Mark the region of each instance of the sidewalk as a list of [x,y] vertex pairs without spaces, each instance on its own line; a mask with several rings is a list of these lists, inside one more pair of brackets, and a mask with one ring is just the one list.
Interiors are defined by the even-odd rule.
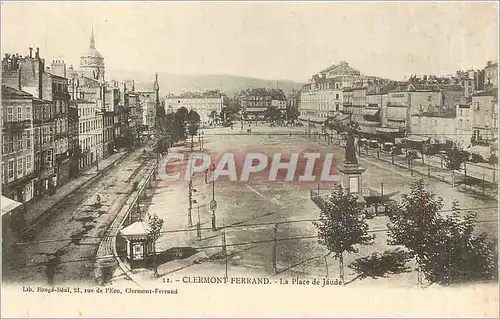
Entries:
[[25,211],[24,216],[26,224],[26,228],[30,228],[35,223],[49,210],[66,197],[76,191],[84,185],[99,176],[119,160],[128,154],[125,152],[118,152],[99,162],[99,172],[96,171],[96,166],[94,165],[88,168],[78,177],[59,187],[53,195],[50,195],[41,199],[29,202],[25,204]]
[[[460,183],[464,178],[464,170],[452,172],[440,167],[440,160],[438,164],[434,159],[430,164],[425,156],[423,164],[421,158],[412,160],[412,166],[413,176],[419,175],[435,179],[453,186],[453,176],[454,174],[455,185],[460,191],[493,198],[497,198],[497,183],[492,183],[487,179],[485,179],[486,184],[485,190],[480,186],[472,186],[460,185]],[[389,154],[381,151],[378,158],[377,155],[377,151],[373,149],[361,149],[361,155],[357,153],[358,157],[368,162],[375,161],[389,164],[389,168],[393,166],[406,170],[411,174],[408,164],[408,161],[404,155],[398,155],[394,156],[394,162],[392,162],[392,156]],[[329,144],[322,139],[324,138],[312,137],[308,139],[323,146],[329,146]],[[468,164],[468,168],[467,173],[468,177],[475,177],[470,175],[470,168],[472,164]],[[338,140],[334,138],[333,145],[339,145]]]

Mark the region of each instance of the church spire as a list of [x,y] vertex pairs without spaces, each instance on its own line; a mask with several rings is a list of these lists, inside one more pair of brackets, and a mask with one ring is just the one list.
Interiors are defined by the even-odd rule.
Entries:
[[91,49],[95,49],[95,43],[94,34],[93,23],[92,26],[91,37],[89,46]]

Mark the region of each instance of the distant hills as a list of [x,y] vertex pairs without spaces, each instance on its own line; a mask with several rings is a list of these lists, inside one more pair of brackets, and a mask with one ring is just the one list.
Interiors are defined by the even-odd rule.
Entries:
[[[179,94],[183,92],[192,91],[191,92],[217,89],[229,96],[249,88],[279,88],[283,90],[286,95],[294,90],[300,90],[303,84],[291,81],[281,80],[270,80],[240,76],[224,75],[188,75],[172,74],[159,72],[160,92],[163,97],[170,93],[175,94]],[[107,78],[120,81],[129,80],[135,80],[135,87],[137,91],[141,91],[153,90],[153,85],[155,74],[153,73],[119,71],[107,70]]]

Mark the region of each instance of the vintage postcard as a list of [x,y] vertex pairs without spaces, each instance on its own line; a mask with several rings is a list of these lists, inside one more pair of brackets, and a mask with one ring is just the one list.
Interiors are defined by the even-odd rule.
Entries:
[[498,6],[497,2],[211,2],[37,2],[5,1],[1,3],[2,225],[2,317],[88,317],[93,316],[160,317],[353,317],[395,316],[498,317]]

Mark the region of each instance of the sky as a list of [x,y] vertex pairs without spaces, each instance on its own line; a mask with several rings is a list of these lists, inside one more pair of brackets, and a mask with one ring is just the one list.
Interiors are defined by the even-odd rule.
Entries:
[[95,33],[96,47],[105,59],[106,68],[113,70],[151,72],[164,72],[176,74],[224,74],[306,82],[312,75],[333,64],[344,61],[364,74],[401,80],[410,74],[451,74],[460,69],[483,68],[488,60],[498,60],[498,8],[495,2],[386,3],[376,2],[176,2],[21,2],[1,2],[1,45],[2,56],[6,53],[28,54],[28,47],[39,47],[41,56],[47,60],[64,59],[68,65],[78,66],[80,57],[88,48],[92,25]]

